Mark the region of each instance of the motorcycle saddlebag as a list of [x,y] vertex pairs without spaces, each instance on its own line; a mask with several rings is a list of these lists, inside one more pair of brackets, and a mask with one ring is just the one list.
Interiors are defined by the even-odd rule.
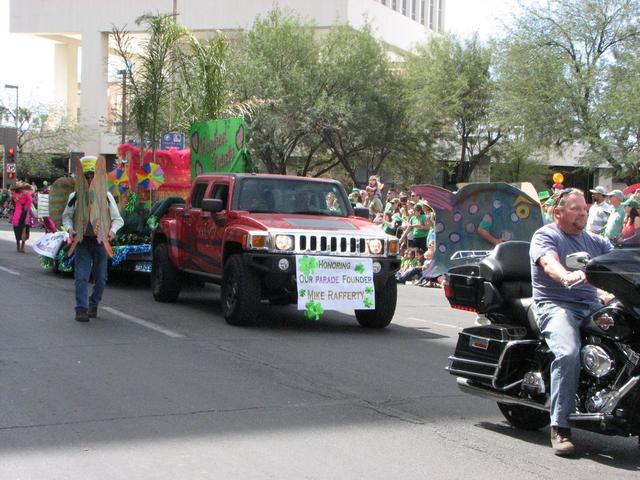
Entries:
[[445,294],[452,308],[469,311],[484,313],[497,309],[503,304],[503,299],[493,284],[485,280],[480,274],[477,266],[463,266],[450,269],[446,277]]
[[470,379],[489,386],[495,389],[504,390],[511,388],[519,383],[527,369],[527,358],[531,358],[532,351],[541,343],[537,340],[526,340],[527,332],[525,328],[508,325],[493,324],[467,328],[460,332],[454,355],[449,357],[450,363],[447,369],[453,375]]

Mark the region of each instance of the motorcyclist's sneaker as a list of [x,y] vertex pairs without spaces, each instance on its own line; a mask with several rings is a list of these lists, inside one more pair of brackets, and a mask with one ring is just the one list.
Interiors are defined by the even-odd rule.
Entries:
[[551,444],[555,454],[559,456],[567,456],[575,454],[575,447],[571,440],[571,432],[569,428],[565,428],[552,426],[551,429]]
[[98,309],[97,305],[89,305],[87,312],[88,318],[96,318],[97,316]]
[[89,320],[88,311],[84,309],[80,309],[76,311],[75,320],[79,322],[88,322]]

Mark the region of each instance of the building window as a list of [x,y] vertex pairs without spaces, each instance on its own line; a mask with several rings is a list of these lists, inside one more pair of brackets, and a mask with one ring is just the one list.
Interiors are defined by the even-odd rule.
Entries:
[[440,32],[444,31],[444,0],[439,0],[438,17],[438,28]]
[[407,15],[407,0],[402,0],[402,12],[401,10],[402,15],[408,16]]
[[387,0],[380,0],[380,2],[381,4],[386,6],[387,4]]
[[426,26],[426,18],[425,14],[426,8],[426,0],[421,0],[420,3],[420,22],[421,24]]
[[417,13],[416,11],[418,0],[412,0],[411,3],[411,19],[415,21],[417,16],[416,13]]

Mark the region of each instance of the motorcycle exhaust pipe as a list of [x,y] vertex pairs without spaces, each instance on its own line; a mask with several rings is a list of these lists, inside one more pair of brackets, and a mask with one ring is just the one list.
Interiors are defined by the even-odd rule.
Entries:
[[528,407],[544,411],[549,411],[550,409],[545,405],[533,401],[517,398],[503,393],[490,390],[474,385],[470,384],[469,380],[465,378],[457,377],[457,384],[461,391],[465,393],[502,403],[507,404],[514,404]]

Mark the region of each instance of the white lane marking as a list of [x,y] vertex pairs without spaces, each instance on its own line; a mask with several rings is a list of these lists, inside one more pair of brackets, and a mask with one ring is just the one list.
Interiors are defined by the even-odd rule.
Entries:
[[428,320],[415,317],[408,317],[409,320],[419,321],[421,322],[428,323],[444,327],[451,328],[459,330],[461,330],[461,327],[455,325],[442,323]]
[[165,328],[161,326],[136,317],[132,316],[120,311],[113,308],[104,305],[101,309],[120,317],[126,320],[152,330],[156,331],[172,338],[182,338],[185,336],[183,335]]
[[5,267],[1,267],[0,265],[0,270],[16,276],[19,276],[20,274],[19,272],[9,269]]

